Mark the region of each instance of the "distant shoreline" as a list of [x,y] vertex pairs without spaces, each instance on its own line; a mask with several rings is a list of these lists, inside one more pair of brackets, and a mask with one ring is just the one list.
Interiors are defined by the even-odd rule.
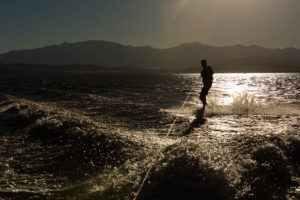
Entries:
[[300,72],[300,49],[295,48],[275,49],[267,49],[256,45],[247,46],[239,45],[219,47],[205,45],[197,42],[191,43],[185,43],[171,48],[163,49],[159,49],[149,46],[135,47],[107,41],[84,41],[86,42],[65,43],[58,45],[53,45],[35,49],[21,50],[0,54],[0,63],[9,64],[9,68],[32,68],[44,69],[46,68],[58,70],[80,70],[121,71],[123,72],[128,71],[133,73],[154,71],[165,72],[201,72],[200,59],[207,59],[208,65],[212,66],[215,72],[223,72],[227,73],[238,72],[242,73],[265,72]]
[[[202,67],[197,68],[179,69],[152,69],[127,66],[110,67],[106,66],[86,65],[52,65],[38,64],[16,63],[11,64],[0,64],[0,71],[27,71],[60,72],[89,72],[93,73],[97,72],[108,73],[121,73],[144,74],[163,74],[161,73],[167,74],[178,73],[182,74],[191,73],[200,73]],[[300,66],[298,71],[274,71],[276,70],[271,71],[263,70],[265,71],[249,70],[215,70],[215,73],[300,73]]]

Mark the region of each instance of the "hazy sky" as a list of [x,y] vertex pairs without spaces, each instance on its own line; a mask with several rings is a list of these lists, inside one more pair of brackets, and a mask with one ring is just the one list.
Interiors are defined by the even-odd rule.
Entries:
[[137,46],[144,45],[150,45],[161,48],[174,46],[180,43],[198,41],[202,43],[218,46],[240,44],[248,45],[253,44],[269,47],[276,47],[283,48],[289,46],[300,47],[300,0],[0,0],[0,53],[15,49],[19,49],[40,47],[51,44],[58,44],[65,41],[70,42],[90,40],[108,40]]

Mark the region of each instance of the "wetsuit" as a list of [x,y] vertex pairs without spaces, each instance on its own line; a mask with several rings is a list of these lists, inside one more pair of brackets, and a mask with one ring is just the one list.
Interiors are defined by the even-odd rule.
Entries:
[[211,88],[213,79],[213,75],[214,73],[211,67],[209,66],[205,67],[204,67],[203,71],[202,69],[201,75],[203,83],[203,87],[200,94],[200,100],[202,101],[203,105],[204,105],[208,104],[206,102],[206,97],[210,88]]

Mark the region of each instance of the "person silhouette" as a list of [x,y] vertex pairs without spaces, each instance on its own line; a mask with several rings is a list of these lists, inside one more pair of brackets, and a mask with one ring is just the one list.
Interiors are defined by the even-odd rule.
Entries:
[[203,87],[200,94],[199,98],[202,102],[204,108],[207,103],[206,101],[206,97],[212,85],[213,77],[214,72],[211,67],[207,65],[207,61],[204,59],[205,60],[201,60],[201,64],[203,68],[202,72],[201,70],[201,74],[203,85]]
[[207,61],[205,60],[201,60],[201,64],[203,68],[202,72],[201,70],[201,75],[203,83],[203,87],[200,94],[199,98],[202,102],[203,103],[203,107],[202,108],[197,110],[196,115],[196,117],[192,122],[187,129],[183,131],[183,136],[187,136],[189,134],[193,131],[195,127],[198,127],[204,124],[205,124],[206,121],[204,117],[205,107],[207,103],[206,101],[206,97],[208,93],[208,92],[212,85],[213,77],[214,72],[210,66],[207,66]]

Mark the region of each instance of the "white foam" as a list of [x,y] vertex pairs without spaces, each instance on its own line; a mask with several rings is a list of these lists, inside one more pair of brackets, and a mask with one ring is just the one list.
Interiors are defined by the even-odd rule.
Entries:
[[285,104],[278,102],[272,101],[274,102],[261,103],[263,102],[257,102],[253,96],[245,92],[237,95],[233,97],[232,103],[228,105],[219,105],[216,103],[217,101],[209,99],[208,101],[208,105],[206,109],[206,115],[293,115],[300,116],[300,106],[295,104]]

